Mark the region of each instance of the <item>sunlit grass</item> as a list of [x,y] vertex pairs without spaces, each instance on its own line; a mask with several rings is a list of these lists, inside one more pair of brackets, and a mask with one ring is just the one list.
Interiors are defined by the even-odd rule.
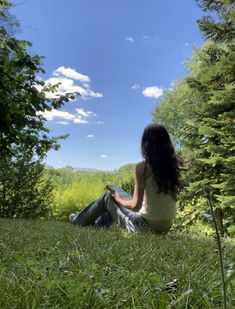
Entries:
[[[194,235],[172,232],[165,236],[159,236],[146,233],[130,234],[116,227],[107,230],[91,228],[79,228],[67,222],[22,220],[2,220],[0,222],[0,288],[1,292],[0,303],[0,308],[129,308],[221,308],[221,289],[219,265],[216,249],[213,239]],[[230,268],[235,259],[232,240],[227,240],[225,248],[226,264]],[[235,304],[234,292],[230,286],[228,292],[228,308],[232,308]],[[169,293],[163,291],[166,284],[176,278],[178,285]]]

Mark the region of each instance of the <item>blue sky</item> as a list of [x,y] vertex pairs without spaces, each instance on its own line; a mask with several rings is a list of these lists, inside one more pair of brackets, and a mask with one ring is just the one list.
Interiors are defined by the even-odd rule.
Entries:
[[75,100],[67,103],[60,110],[44,115],[48,119],[47,125],[52,135],[71,134],[66,140],[61,142],[61,150],[48,152],[46,163],[56,167],[62,167],[68,165],[76,167],[85,167],[109,170],[116,169],[125,164],[137,162],[141,159],[140,148],[140,141],[143,129],[152,119],[152,112],[158,104],[163,91],[169,89],[174,81],[186,74],[186,70],[182,65],[186,58],[191,56],[194,45],[201,45],[203,40],[196,22],[203,14],[196,4],[194,0],[166,0],[162,1],[148,0],[44,0],[37,1],[33,0],[15,1],[12,11],[21,22],[22,31],[18,36],[34,43],[31,52],[44,56],[43,67],[47,72],[41,77],[50,83],[62,82],[59,92],[70,91],[79,91],[82,95]]

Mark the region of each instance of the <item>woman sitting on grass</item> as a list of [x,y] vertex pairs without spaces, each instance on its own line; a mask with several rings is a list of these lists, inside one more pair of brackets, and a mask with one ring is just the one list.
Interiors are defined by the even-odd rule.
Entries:
[[71,213],[69,217],[71,222],[80,226],[86,226],[90,225],[99,226],[108,226],[114,221],[127,230],[132,232],[139,231],[151,231],[157,233],[168,232],[172,225],[176,212],[176,196],[180,187],[180,171],[179,169],[180,161],[176,154],[168,133],[164,126],[159,124],[150,124],[145,129],[142,137],[141,148],[144,160],[136,165],[135,176],[135,188],[133,197],[130,200],[122,199],[118,192],[106,193],[88,206],[78,214]]

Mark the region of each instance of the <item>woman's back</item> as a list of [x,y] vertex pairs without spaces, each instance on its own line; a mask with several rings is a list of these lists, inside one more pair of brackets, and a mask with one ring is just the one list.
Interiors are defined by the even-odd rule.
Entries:
[[145,185],[144,198],[143,202],[142,207],[140,210],[140,212],[145,219],[152,220],[172,220],[175,218],[176,210],[175,200],[172,195],[163,192],[159,192],[159,189],[155,180],[153,174],[152,174],[145,179]]

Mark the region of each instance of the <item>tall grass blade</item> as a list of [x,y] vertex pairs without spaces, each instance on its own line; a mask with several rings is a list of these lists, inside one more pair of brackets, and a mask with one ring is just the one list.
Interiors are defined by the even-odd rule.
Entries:
[[211,192],[207,199],[211,212],[215,229],[216,236],[218,248],[220,264],[221,276],[222,287],[223,299],[223,309],[226,309],[227,307],[226,287],[225,284],[225,276],[224,269],[223,258],[221,242],[221,238],[220,236],[216,218],[215,215],[212,202],[212,195]]

